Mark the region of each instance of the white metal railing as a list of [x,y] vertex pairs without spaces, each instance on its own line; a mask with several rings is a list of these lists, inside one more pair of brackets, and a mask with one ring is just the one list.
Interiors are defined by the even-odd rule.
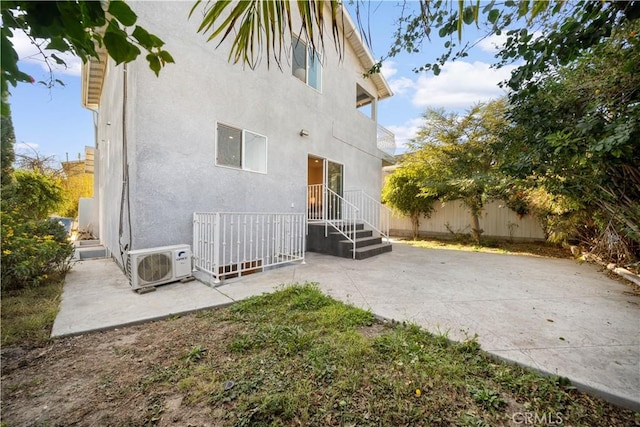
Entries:
[[193,219],[193,251],[195,268],[211,275],[216,284],[226,278],[237,277],[259,271],[271,266],[297,261],[305,261],[305,215],[286,213],[245,213],[215,212],[211,213],[195,212]]
[[395,155],[396,147],[395,136],[392,132],[380,125],[377,125],[377,147],[382,151],[391,156]]
[[359,209],[360,217],[359,219],[376,231],[389,242],[389,234],[391,213],[390,209],[368,194],[361,190],[347,190],[344,194],[344,198]]
[[322,222],[325,226],[325,236],[327,236],[329,225],[343,235],[353,245],[353,257],[355,260],[356,252],[356,225],[360,217],[359,210],[356,206],[323,184],[308,185],[307,204],[307,216],[308,222]]

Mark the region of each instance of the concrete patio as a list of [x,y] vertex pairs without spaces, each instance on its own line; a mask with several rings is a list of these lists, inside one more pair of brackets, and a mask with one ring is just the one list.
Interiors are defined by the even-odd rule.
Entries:
[[640,411],[640,296],[627,284],[610,279],[595,266],[568,260],[414,248],[402,243],[395,243],[393,253],[357,262],[308,252],[306,262],[232,280],[214,288],[197,281],[159,286],[156,291],[140,295],[130,290],[127,279],[110,259],[82,261],[67,276],[59,314],[54,323],[52,337],[71,335],[128,325],[207,308],[227,305],[250,296],[273,291],[279,284],[317,282],[326,293],[338,299],[366,309],[383,318],[416,323],[435,333],[444,334],[455,341],[476,337],[482,348],[498,357],[548,373],[568,377],[578,388],[600,396],[618,405]]

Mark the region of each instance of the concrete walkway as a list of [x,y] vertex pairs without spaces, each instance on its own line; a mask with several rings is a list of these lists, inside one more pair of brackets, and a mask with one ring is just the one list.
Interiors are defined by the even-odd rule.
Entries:
[[161,318],[169,315],[229,304],[250,296],[272,291],[280,284],[310,281],[317,282],[326,293],[338,299],[366,309],[381,317],[416,323],[435,333],[444,334],[455,340],[463,340],[476,334],[483,349],[499,357],[549,373],[567,377],[580,389],[599,395],[616,404],[640,411],[640,297],[626,284],[608,278],[593,265],[566,260],[414,248],[397,242],[392,253],[360,261],[352,261],[308,252],[307,262],[228,281],[222,286],[211,288],[197,281],[165,285],[150,293],[138,295],[130,289],[126,278],[111,260],[82,261],[68,274],[63,293],[60,312],[53,326],[52,336],[76,334]]

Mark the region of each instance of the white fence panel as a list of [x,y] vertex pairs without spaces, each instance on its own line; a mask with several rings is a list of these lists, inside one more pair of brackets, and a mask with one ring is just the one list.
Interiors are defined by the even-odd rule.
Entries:
[[[493,201],[486,204],[480,218],[480,227],[483,231],[483,236],[488,237],[521,240],[545,240],[544,233],[538,221],[532,215],[527,215],[520,218],[516,213],[499,201]],[[428,218],[420,217],[419,236],[450,236],[452,231],[462,233],[471,233],[471,217],[469,211],[463,206],[461,201],[455,201],[446,202],[435,202],[433,214]],[[405,237],[413,235],[410,218],[394,213],[391,218],[390,231],[391,235]]]

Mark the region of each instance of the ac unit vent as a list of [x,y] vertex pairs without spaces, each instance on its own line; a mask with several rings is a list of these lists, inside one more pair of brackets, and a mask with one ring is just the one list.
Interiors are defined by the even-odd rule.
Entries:
[[191,261],[192,263],[190,245],[176,245],[131,251],[129,251],[127,261],[130,287],[135,290],[171,282],[185,278],[191,275],[192,270]]
[[138,278],[143,282],[148,283],[161,281],[166,279],[171,276],[172,270],[172,259],[165,253],[158,253],[156,254],[150,254],[140,258],[137,269]]

